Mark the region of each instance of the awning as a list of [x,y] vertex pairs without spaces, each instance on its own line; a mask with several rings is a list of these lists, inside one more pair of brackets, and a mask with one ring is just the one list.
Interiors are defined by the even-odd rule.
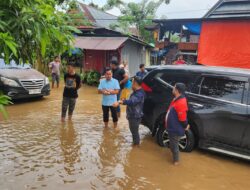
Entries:
[[129,38],[125,37],[76,37],[74,47],[83,49],[94,50],[116,50]]

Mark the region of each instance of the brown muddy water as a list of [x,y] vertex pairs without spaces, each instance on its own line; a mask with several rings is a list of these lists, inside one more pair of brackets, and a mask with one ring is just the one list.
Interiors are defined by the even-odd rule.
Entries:
[[250,164],[223,156],[197,150],[190,153],[181,153],[181,163],[177,168],[172,165],[169,150],[159,147],[146,128],[141,126],[140,130],[142,139],[141,148],[131,148],[132,140],[124,113],[119,124],[119,130],[115,130],[111,127],[107,129],[103,129],[101,107],[100,108],[101,96],[96,93],[96,88],[84,87],[79,92],[79,96],[73,122],[61,124],[60,117],[62,90],[58,89],[53,90],[50,96],[43,99],[29,102],[21,102],[7,108],[10,116],[9,121],[0,121],[0,190],[44,189],[53,190],[62,190],[107,189],[114,190],[118,189],[135,190],[145,189],[150,190],[159,189],[178,190],[218,190],[246,190],[250,189]]

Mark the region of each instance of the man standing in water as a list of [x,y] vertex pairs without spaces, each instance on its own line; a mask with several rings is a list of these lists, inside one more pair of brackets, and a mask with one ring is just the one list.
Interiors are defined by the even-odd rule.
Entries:
[[103,121],[105,125],[105,127],[108,127],[109,117],[109,111],[110,109],[111,113],[113,119],[114,127],[115,129],[117,126],[118,119],[117,112],[116,108],[113,107],[113,105],[117,100],[117,95],[119,92],[120,88],[119,83],[116,79],[112,78],[112,72],[110,68],[107,68],[106,71],[105,75],[105,79],[102,79],[100,82],[98,89],[98,93],[103,95],[102,102],[103,117]]
[[[118,80],[120,87],[120,89],[117,95],[117,100],[119,100],[120,99],[121,91],[124,87],[124,86],[127,82],[129,78],[128,74],[126,73],[124,69],[119,68],[119,64],[117,60],[112,60],[111,62],[111,66],[114,80],[115,79]],[[117,109],[117,113],[118,117],[120,117],[121,113],[120,107],[118,105]]]
[[51,69],[52,75],[52,88],[54,88],[55,81],[57,84],[57,88],[59,88],[60,78],[60,65],[61,65],[59,56],[55,56],[54,61],[49,64],[49,68]]
[[129,122],[129,127],[132,134],[133,140],[133,144],[134,146],[138,146],[140,144],[139,125],[140,125],[143,114],[143,106],[145,97],[145,93],[142,88],[141,86],[142,82],[142,79],[139,77],[134,77],[132,84],[132,86],[133,92],[128,100],[121,100],[112,105],[115,107],[116,107],[120,104],[127,105],[127,118]]
[[78,90],[81,86],[81,79],[79,75],[77,73],[76,75],[75,69],[73,65],[69,64],[67,67],[68,72],[64,75],[65,89],[64,87],[62,106],[62,110],[61,119],[63,123],[65,120],[67,109],[68,111],[68,115],[70,121],[72,118],[73,112],[75,108],[76,100],[78,97]]
[[173,155],[173,159],[174,165],[178,165],[179,163],[179,141],[181,137],[185,135],[185,130],[189,130],[189,127],[187,119],[187,110],[188,112],[187,100],[184,94],[185,94],[185,88],[186,90],[185,84],[181,83],[176,83],[175,87],[173,89],[174,100],[171,103],[168,109],[165,122],[165,126],[167,129],[170,142],[170,148]]

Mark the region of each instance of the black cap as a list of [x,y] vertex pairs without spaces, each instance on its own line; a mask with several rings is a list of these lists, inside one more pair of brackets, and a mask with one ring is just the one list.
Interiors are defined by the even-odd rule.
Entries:
[[186,85],[183,83],[176,83],[175,86],[178,91],[180,94],[184,94],[186,90]]
[[140,87],[143,81],[141,77],[140,77],[137,76],[133,77],[133,79]]

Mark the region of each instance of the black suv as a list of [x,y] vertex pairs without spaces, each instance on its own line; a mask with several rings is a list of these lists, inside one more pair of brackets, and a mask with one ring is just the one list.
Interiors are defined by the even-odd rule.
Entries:
[[186,93],[189,108],[188,117],[191,128],[181,140],[179,144],[182,151],[191,152],[196,145],[201,148],[210,150],[250,160],[250,90],[249,86],[250,78],[250,70],[244,69],[235,69],[219,67],[193,66],[181,66],[166,66],[160,67],[150,72],[143,80],[143,87],[147,95],[144,106],[144,115],[142,123],[149,128],[154,136],[156,136],[158,144],[162,146],[168,146],[168,135],[164,125],[166,111],[173,97],[172,90],[175,83],[180,82],[186,84],[187,89]]

